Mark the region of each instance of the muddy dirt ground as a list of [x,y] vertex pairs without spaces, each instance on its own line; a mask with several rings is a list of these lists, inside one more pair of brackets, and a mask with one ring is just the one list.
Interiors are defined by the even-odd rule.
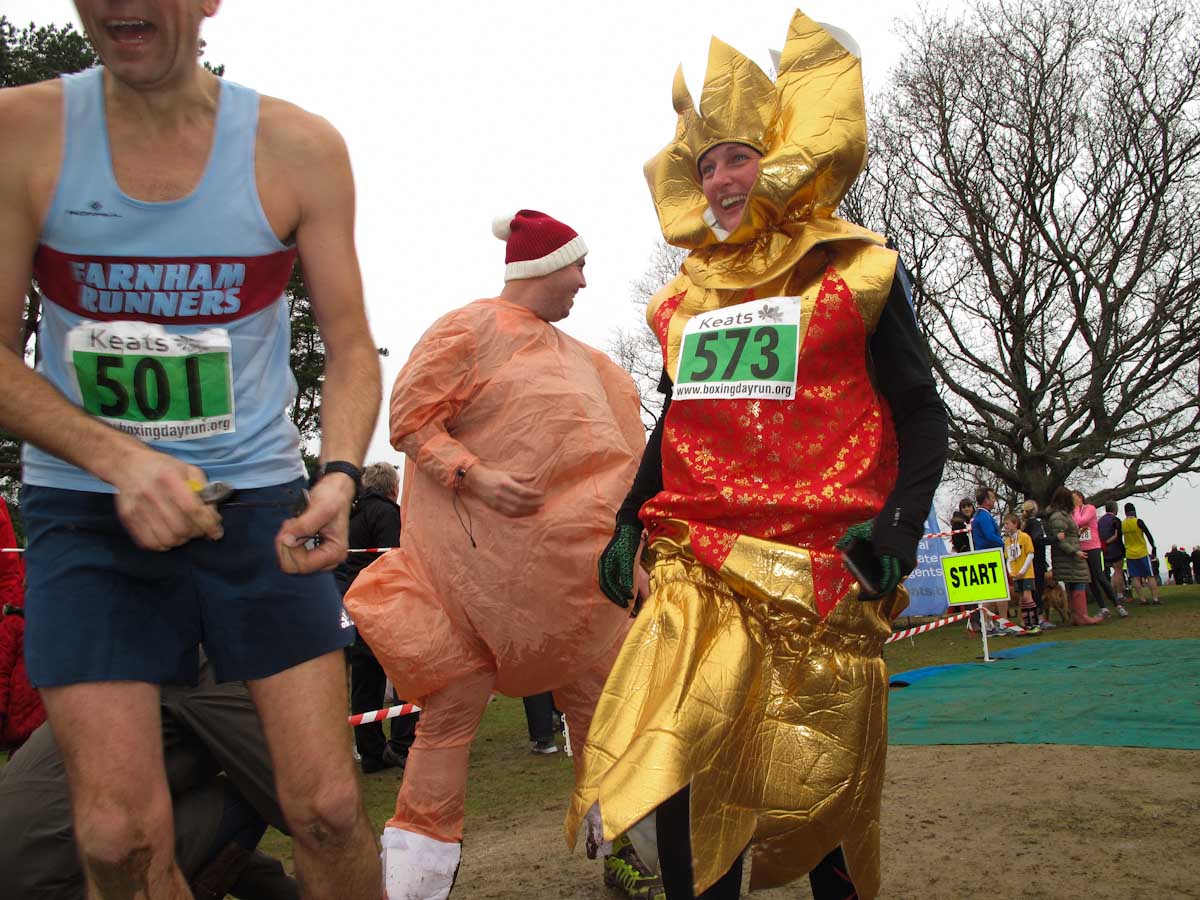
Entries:
[[[1028,745],[890,747],[882,816],[883,900],[962,900],[966,898],[1054,900],[1146,900],[1161,898],[1200,898],[1200,753],[1191,751]],[[618,896],[603,887],[599,863],[587,860],[581,851],[568,856],[561,839],[562,805],[515,812],[504,820],[468,822],[463,863],[454,900],[551,900],[611,900]],[[752,895],[757,900],[808,900],[811,896],[806,881]]]

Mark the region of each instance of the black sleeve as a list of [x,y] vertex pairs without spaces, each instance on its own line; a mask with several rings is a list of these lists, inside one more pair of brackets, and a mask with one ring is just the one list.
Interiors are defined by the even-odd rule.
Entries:
[[665,396],[662,411],[647,443],[633,484],[617,513],[616,525],[639,525],[638,512],[643,504],[662,490],[662,460],[661,449],[665,422],[672,398],[672,383],[664,369],[657,389]]
[[1150,544],[1152,549],[1156,552],[1156,543],[1150,531],[1143,521],[1139,518],[1137,521],[1140,529],[1143,531]]
[[901,275],[901,265],[898,261],[891,291],[869,345],[878,389],[890,407],[898,441],[898,474],[895,486],[874,523],[873,541],[877,552],[899,558],[907,573],[915,566],[916,550],[947,457],[948,421],[945,409],[937,394],[927,355]]

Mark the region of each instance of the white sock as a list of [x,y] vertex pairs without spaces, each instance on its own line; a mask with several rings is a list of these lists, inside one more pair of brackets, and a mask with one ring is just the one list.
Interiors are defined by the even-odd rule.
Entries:
[[386,827],[381,842],[383,850],[381,854],[384,888],[387,900],[447,900],[461,859],[461,844],[457,842],[448,843],[439,841],[395,827]]

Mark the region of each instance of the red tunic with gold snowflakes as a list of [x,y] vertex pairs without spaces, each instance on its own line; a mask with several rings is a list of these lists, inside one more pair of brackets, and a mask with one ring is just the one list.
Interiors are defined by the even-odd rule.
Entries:
[[[833,545],[849,526],[872,519],[880,510],[896,478],[896,441],[889,411],[874,389],[867,368],[867,342],[883,301],[878,295],[861,302],[832,265],[823,272],[816,290],[802,300],[801,335],[795,400],[693,399],[671,403],[662,446],[663,490],[643,507],[641,515],[653,539],[661,521],[675,518],[689,523],[694,556],[715,571],[719,571],[739,534],[810,549],[815,593],[822,616],[848,591],[852,581]],[[701,310],[687,310],[683,291],[659,303],[649,317],[663,348],[666,371],[674,372],[669,335]],[[736,303],[755,299],[751,290],[732,297]]]

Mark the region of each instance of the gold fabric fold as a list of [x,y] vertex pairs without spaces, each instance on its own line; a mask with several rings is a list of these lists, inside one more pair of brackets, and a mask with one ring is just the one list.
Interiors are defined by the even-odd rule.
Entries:
[[887,675],[880,654],[893,617],[908,603],[903,589],[881,601],[862,602],[853,588],[823,621],[815,608],[808,553],[803,549],[740,536],[719,574],[706,568],[691,555],[687,524],[675,520],[650,548],[652,595],[634,624],[600,698],[585,750],[584,770],[567,817],[567,838],[571,844],[587,809],[598,800],[607,838],[622,833],[686,784],[691,784],[693,869],[697,894],[713,884],[752,840],[751,890],[781,885],[805,874],[840,843],[861,898],[874,897],[879,889],[879,809],[886,749]]

